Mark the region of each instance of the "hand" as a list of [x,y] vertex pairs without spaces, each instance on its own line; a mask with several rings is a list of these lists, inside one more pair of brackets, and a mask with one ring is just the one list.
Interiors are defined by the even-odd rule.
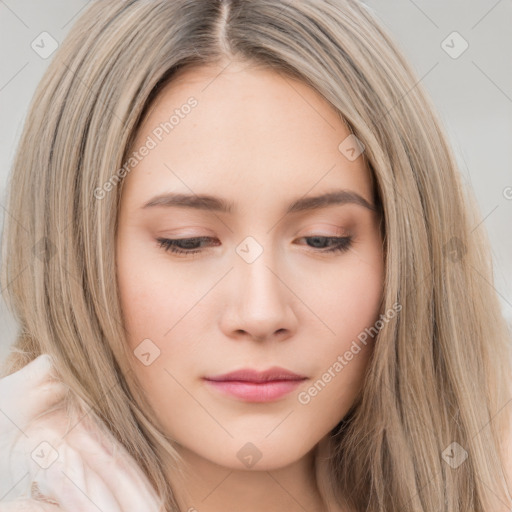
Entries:
[[[79,400],[73,399],[81,421],[71,422],[67,414],[67,400],[71,400],[69,390],[56,377],[49,356],[43,354],[15,374],[0,380],[0,447],[0,474],[6,474],[9,486],[24,481],[22,497],[29,497],[33,482],[37,482],[37,487],[43,496],[55,501],[60,509],[71,512],[85,512],[101,510],[105,512],[138,512],[142,510],[153,512],[161,510],[158,497],[142,472],[133,459],[103,426],[96,422]],[[0,499],[7,493],[4,499],[11,499],[18,486],[4,490],[5,483],[0,489]],[[0,500],[0,506],[33,506],[33,503],[23,503],[19,501],[7,504]]]

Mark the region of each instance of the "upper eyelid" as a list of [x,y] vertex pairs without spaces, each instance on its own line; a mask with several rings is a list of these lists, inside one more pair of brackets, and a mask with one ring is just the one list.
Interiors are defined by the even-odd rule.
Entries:
[[[171,237],[157,237],[156,241],[160,244],[167,242],[195,241],[205,241],[218,240],[218,237],[208,236],[189,236],[187,237],[179,237],[175,238]],[[330,239],[341,240],[353,240],[353,234],[349,234],[327,235],[318,233],[316,234],[312,234],[295,237],[295,239],[314,238],[318,237]],[[215,244],[216,247],[220,244]]]
[[[172,246],[176,247],[176,242],[185,241],[199,241],[201,242],[211,240],[217,240],[217,237],[205,236],[198,236],[194,237],[174,238],[157,237],[156,240],[160,247],[165,246]],[[318,234],[314,234],[312,235],[305,235],[298,237],[298,239],[319,238],[324,238],[330,240],[337,240],[339,245],[341,243],[352,244],[354,240],[354,236],[350,234],[342,236],[333,236]],[[216,247],[221,244],[214,244],[212,245],[206,245],[205,247],[185,249],[178,247],[178,252],[193,254]],[[320,249],[319,252],[331,252]],[[168,247],[163,250],[168,250]],[[170,252],[176,252],[175,250]]]
[[[214,240],[218,239],[218,237],[206,235],[196,235],[194,236],[186,236],[182,237],[178,236],[162,236],[155,238],[158,240],[182,241],[189,240]],[[329,234],[317,233],[311,234],[304,234],[300,236],[296,236],[295,238],[312,238],[316,237],[335,238],[347,238],[353,235],[347,233]]]

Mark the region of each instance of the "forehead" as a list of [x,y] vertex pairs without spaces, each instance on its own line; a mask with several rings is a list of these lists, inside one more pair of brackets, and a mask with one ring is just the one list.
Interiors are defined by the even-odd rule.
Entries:
[[[260,194],[266,197],[305,194],[313,187],[317,193],[333,188],[347,188],[358,192],[370,201],[372,197],[370,173],[362,156],[352,161],[340,151],[339,146],[350,134],[339,113],[316,91],[304,83],[276,71],[239,63],[233,63],[225,67],[206,67],[186,69],[179,72],[157,96],[139,129],[131,151],[136,151],[153,140],[154,146],[125,179],[123,195],[146,198],[153,194],[172,191],[191,193],[218,193],[225,196],[226,185],[238,196],[245,194],[249,200]],[[190,109],[191,97],[196,104]]]

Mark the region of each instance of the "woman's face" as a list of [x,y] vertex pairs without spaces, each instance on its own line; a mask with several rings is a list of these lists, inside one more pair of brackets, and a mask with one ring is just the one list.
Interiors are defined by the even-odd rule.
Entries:
[[[227,69],[205,68],[184,71],[159,96],[140,129],[131,153],[137,164],[124,178],[117,237],[117,275],[134,370],[161,425],[182,450],[225,467],[271,469],[285,466],[307,454],[346,415],[363,383],[363,375],[372,349],[370,337],[360,335],[379,319],[384,277],[383,253],[377,213],[370,207],[373,201],[369,170],[338,114],[313,90],[302,83],[267,70],[232,64]],[[206,379],[243,369],[262,371],[278,366],[304,378],[283,383],[277,374],[267,384],[230,381],[213,383]],[[329,193],[338,200],[312,199]]]

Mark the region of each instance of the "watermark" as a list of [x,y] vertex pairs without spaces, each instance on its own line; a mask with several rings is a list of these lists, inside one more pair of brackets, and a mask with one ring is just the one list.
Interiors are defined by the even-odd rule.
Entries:
[[456,263],[461,261],[467,252],[467,248],[463,241],[456,237],[452,237],[443,247],[443,253],[445,257],[449,258],[452,262]]
[[31,453],[32,458],[42,469],[47,469],[58,459],[59,455],[58,451],[47,441],[42,441]]
[[162,354],[159,348],[150,338],[146,338],[135,348],[134,353],[135,357],[145,366],[149,366]]
[[349,161],[354,161],[364,152],[365,148],[364,143],[353,134],[350,134],[339,144],[338,149]]
[[249,264],[254,262],[263,252],[263,247],[258,243],[256,239],[251,236],[244,238],[244,240],[237,246],[236,250],[237,254]]
[[180,108],[175,108],[173,113],[167,121],[162,122],[153,129],[150,136],[148,135],[145,142],[135,151],[131,153],[121,168],[116,171],[101,187],[97,187],[94,191],[94,197],[99,200],[103,199],[121,180],[157,146],[181,121],[199,104],[195,97],[190,97],[185,104],[181,105]]
[[55,51],[58,48],[59,44],[58,42],[52,35],[45,31],[42,31],[31,43],[31,47],[42,59],[46,59],[50,57]]
[[237,458],[248,468],[253,467],[262,457],[262,453],[252,442],[247,442],[237,453]]
[[468,457],[468,453],[460,444],[456,442],[452,442],[441,454],[444,461],[448,464],[454,469],[458,468]]
[[297,397],[300,404],[305,405],[309,404],[313,398],[319,394],[349,363],[362,349],[361,344],[366,346],[369,335],[373,339],[389,320],[393,319],[402,308],[401,303],[395,303],[385,314],[381,314],[379,318],[372,327],[367,328],[358,335],[357,340],[353,340],[349,349],[345,351],[343,355],[338,355],[336,360],[323,374],[315,383],[306,390],[299,393]]
[[452,31],[441,43],[441,47],[452,59],[456,59],[460,57],[468,48],[469,44],[465,38],[457,31]]
[[49,238],[43,236],[32,248],[32,254],[36,257],[43,263],[46,259],[50,260],[54,256],[57,251],[57,247],[52,242]]

